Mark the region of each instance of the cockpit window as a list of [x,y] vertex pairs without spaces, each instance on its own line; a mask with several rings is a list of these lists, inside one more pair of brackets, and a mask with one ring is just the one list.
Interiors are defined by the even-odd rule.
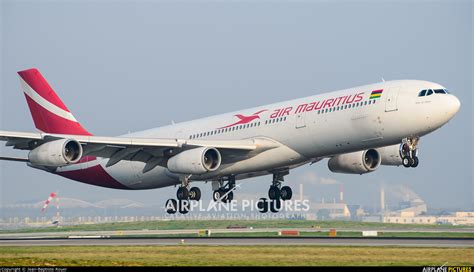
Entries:
[[444,89],[426,89],[421,91],[420,91],[418,95],[419,97],[428,96],[434,94],[449,94],[448,90]]

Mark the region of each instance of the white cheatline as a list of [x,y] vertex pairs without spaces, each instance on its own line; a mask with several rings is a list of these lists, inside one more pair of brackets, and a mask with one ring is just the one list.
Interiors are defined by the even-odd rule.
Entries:
[[54,114],[68,120],[75,122],[77,122],[77,121],[71,113],[62,109],[45,99],[41,96],[26,83],[22,77],[20,77],[21,84],[25,94],[42,107]]

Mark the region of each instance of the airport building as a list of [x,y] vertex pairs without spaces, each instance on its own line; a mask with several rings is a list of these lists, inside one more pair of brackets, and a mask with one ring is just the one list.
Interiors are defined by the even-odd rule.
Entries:
[[413,213],[405,212],[398,215],[388,216],[383,216],[382,223],[389,223],[412,224],[438,224],[461,225],[467,225],[474,226],[474,212],[455,212],[454,214],[446,216],[430,216],[416,215]]

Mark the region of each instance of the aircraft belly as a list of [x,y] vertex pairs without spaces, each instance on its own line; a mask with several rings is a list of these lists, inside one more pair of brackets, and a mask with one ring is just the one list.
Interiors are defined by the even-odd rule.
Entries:
[[[122,161],[111,167],[106,168],[106,171],[113,177],[121,183],[128,187],[132,189],[145,189],[160,188],[174,185],[179,184],[179,180],[173,176],[167,175],[168,169],[160,166],[157,166],[152,170],[148,172],[144,173],[142,171],[146,163],[135,161]],[[105,168],[105,163],[103,163],[103,164]]]
[[283,168],[308,161],[308,158],[286,146],[282,145],[280,147],[268,150],[248,159],[229,164],[223,165],[216,171],[208,174],[192,177],[195,179],[207,179],[219,176],[227,175],[231,174],[235,175],[239,174],[266,171],[270,171],[273,169]]

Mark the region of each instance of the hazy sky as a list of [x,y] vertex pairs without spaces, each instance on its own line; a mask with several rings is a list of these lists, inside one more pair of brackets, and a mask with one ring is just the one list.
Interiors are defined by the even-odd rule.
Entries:
[[[293,171],[286,179],[298,194],[298,183],[305,182],[305,194],[318,199],[335,197],[339,186],[323,184],[344,182],[346,202],[373,205],[378,203],[378,190],[380,183],[409,186],[432,207],[473,208],[473,85],[473,40],[472,1],[466,1],[361,1],[141,1],[3,1],[1,5],[0,130],[34,131],[34,126],[15,71],[33,67],[39,68],[75,116],[88,130],[97,135],[117,135],[167,124],[245,108],[379,81],[397,79],[421,79],[437,82],[445,86],[462,101],[462,107],[456,117],[441,129],[423,138],[420,147],[420,164],[418,168],[382,167],[374,173],[361,176],[330,173],[325,161]],[[72,181],[27,167],[23,163],[0,162],[1,204],[46,198],[50,191],[59,190],[62,195],[91,201],[109,198],[127,198],[147,203],[160,203],[175,195],[175,188],[143,191],[122,191],[96,187]],[[239,193],[266,196],[271,176],[245,180]],[[211,185],[202,183],[203,198],[211,198]],[[2,147],[0,154],[19,154]]]

